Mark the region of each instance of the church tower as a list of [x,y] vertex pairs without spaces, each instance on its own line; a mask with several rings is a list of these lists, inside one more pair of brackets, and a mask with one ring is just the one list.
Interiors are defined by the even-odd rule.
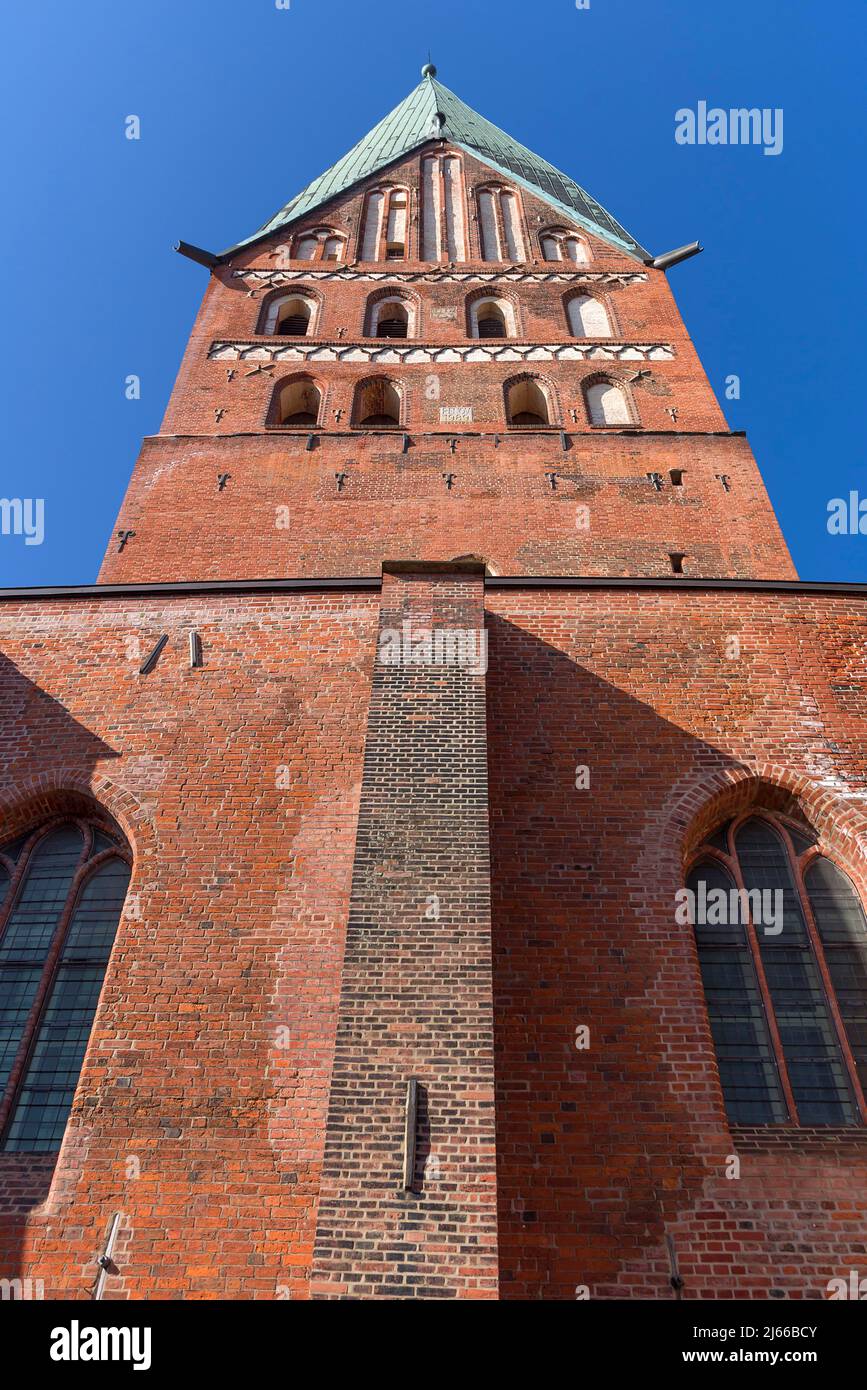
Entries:
[[[417,87],[362,140],[252,235],[218,255],[181,242],[177,249],[208,272],[206,289],[159,433],[145,440],[94,587],[0,593],[0,713],[14,733],[0,791],[0,968],[24,970],[28,930],[41,923],[33,986],[11,1022],[0,1134],[0,1275],[38,1277],[60,1297],[407,1298],[817,1297],[863,1250],[867,1043],[865,614],[860,587],[800,583],[745,437],[729,430],[668,287],[667,271],[699,246],[654,255],[578,184],[465,105],[427,64]],[[111,871],[90,907],[104,932],[96,957],[68,956],[91,992],[52,1051],[47,1022],[87,892]],[[764,933],[758,910],[715,933],[682,906],[727,891],[780,890],[781,914]]]
[[419,86],[347,155],[299,194],[257,233],[217,257],[181,243],[179,249],[209,267],[210,280],[159,435],[146,440],[99,577],[105,582],[379,575],[382,561],[480,556],[492,574],[792,578],[794,571],[745,440],[729,431],[671,296],[665,272],[673,257],[654,258],[579,185],[482,118],[442,84],[429,64]]

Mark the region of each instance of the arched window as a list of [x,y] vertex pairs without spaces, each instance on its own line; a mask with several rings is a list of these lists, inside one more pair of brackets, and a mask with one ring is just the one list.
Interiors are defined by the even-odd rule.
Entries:
[[367,196],[365,204],[363,229],[360,242],[360,260],[364,262],[375,262],[385,260],[405,259],[407,254],[409,194],[405,188],[386,187],[372,190]]
[[306,261],[320,260],[337,261],[343,257],[345,240],[342,235],[329,228],[318,228],[312,231],[303,233],[297,238],[294,249],[294,259]]
[[56,823],[0,849],[0,1095],[7,1091],[0,1119],[0,1148],[9,1151],[52,1152],[60,1146],[76,1088],[130,876],[129,853],[114,833],[83,820]]
[[762,813],[727,823],[705,844],[687,880],[690,910],[729,1120],[741,1124],[859,1125],[867,1120],[861,1086],[867,1072],[867,920],[851,882],[828,860],[816,854],[814,834],[785,818]]
[[607,380],[592,382],[586,389],[587,409],[591,425],[629,425],[634,423],[629,401],[623,387],[617,383]]
[[516,322],[514,307],[508,300],[481,295],[470,299],[468,307],[468,333],[471,338],[503,338],[516,336]]
[[576,264],[587,264],[590,260],[589,248],[585,240],[574,233],[562,228],[550,228],[540,234],[540,242],[543,258],[547,261],[567,261]]
[[497,186],[479,189],[478,196],[479,229],[482,259],[486,261],[522,261],[525,255],[520,204],[516,193],[512,189]]
[[371,337],[386,338],[410,338],[415,336],[417,304],[413,298],[402,293],[391,293],[387,291],[378,291],[369,299],[366,317],[366,334]]
[[261,331],[266,334],[273,334],[287,336],[306,336],[310,330],[314,315],[315,303],[311,298],[295,294],[279,296],[270,300],[267,305]]
[[548,395],[537,379],[526,377],[508,384],[506,388],[507,412],[507,419],[510,426],[543,427],[551,424],[551,415]]
[[272,410],[273,423],[278,426],[291,427],[317,426],[321,405],[321,392],[313,380],[308,377],[300,376],[276,385]]
[[371,428],[391,428],[400,426],[401,398],[398,387],[386,378],[372,378],[362,383],[356,388],[353,420],[356,427]]
[[567,310],[569,326],[574,336],[579,338],[583,337],[598,338],[611,336],[611,325],[605,305],[600,301],[589,295],[578,295],[568,299]]

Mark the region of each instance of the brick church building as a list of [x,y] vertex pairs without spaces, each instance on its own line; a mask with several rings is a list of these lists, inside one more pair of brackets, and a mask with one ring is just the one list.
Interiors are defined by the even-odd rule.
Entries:
[[425,68],[420,85],[365,138],[254,235],[219,255],[179,244],[209,279],[160,432],[145,439],[95,586],[0,592],[0,1274],[64,1298],[825,1299],[832,1280],[867,1274],[867,617],[862,586],[799,581],[745,436],[728,428],[672,297],[666,270],[697,247],[654,256],[573,180],[477,115]]

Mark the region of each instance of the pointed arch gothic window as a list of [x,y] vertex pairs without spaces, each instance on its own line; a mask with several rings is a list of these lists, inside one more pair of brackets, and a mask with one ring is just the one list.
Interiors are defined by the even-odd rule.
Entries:
[[70,1111],[130,877],[129,852],[115,834],[84,820],[57,821],[0,849],[0,1146],[5,1151],[51,1152],[59,1148]]
[[732,1123],[750,1125],[853,1126],[867,1122],[863,1088],[867,1075],[867,919],[853,884],[837,866],[817,851],[813,835],[786,818],[761,811],[728,823],[703,845],[687,878],[690,912],[727,1110]]

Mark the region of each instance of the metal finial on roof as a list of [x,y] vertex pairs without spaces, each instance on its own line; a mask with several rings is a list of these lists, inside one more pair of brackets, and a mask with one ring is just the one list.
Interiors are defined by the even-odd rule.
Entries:
[[422,77],[429,77],[434,78],[437,74],[437,67],[431,62],[429,62],[422,67],[421,73]]

